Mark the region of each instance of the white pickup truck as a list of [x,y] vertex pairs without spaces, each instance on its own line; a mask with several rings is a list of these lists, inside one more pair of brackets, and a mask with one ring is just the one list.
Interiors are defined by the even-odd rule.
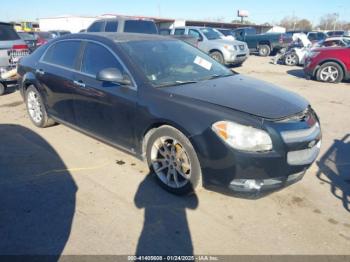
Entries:
[[184,26],[186,27],[177,27],[172,29],[170,33],[172,35],[189,35],[195,37],[198,41],[198,48],[207,53],[213,58],[223,64],[240,66],[248,58],[249,54],[249,50],[246,43],[241,41],[233,40],[222,39],[222,34],[218,31],[212,28],[206,27]]

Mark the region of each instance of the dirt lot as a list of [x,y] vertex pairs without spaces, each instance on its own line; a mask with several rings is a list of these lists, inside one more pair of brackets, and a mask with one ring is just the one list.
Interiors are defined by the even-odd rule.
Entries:
[[336,85],[324,84],[303,79],[302,69],[269,64],[269,59],[253,56],[237,71],[276,84],[300,94],[309,100],[320,116],[324,134],[322,151],[318,162],[313,165],[302,181],[286,189],[259,200],[242,200],[203,190],[193,197],[181,198],[170,195],[161,189],[147,176],[148,170],[145,164],[126,154],[61,125],[46,129],[35,128],[28,119],[24,105],[18,92],[13,92],[0,98],[0,239],[0,253],[73,254],[122,254],[149,253],[242,254],[350,254],[350,138],[345,138],[350,132],[350,83]]

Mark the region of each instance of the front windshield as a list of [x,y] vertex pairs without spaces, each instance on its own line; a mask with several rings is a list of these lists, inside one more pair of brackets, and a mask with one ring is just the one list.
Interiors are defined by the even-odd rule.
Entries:
[[217,31],[211,28],[203,28],[199,30],[205,35],[208,40],[222,39],[221,38],[221,34]]
[[161,41],[133,41],[120,43],[120,45],[125,51],[131,59],[140,69],[145,76],[154,87],[160,87],[190,83],[207,80],[214,78],[234,75],[231,71],[199,50],[181,41],[171,40],[163,40]]

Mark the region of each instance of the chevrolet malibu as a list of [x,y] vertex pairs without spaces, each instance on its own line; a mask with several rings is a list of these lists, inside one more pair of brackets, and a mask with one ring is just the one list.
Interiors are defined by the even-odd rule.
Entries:
[[147,161],[150,168],[161,186],[174,194],[188,194],[200,187],[244,197],[259,197],[299,181],[318,155],[321,142],[321,131],[318,117],[306,100],[295,94],[271,85],[233,72],[217,62],[201,51],[181,41],[156,35],[106,33],[102,34],[78,34],[61,37],[38,49],[30,56],[22,59],[18,67],[20,91],[25,101],[30,119],[38,127],[46,127],[61,123]]

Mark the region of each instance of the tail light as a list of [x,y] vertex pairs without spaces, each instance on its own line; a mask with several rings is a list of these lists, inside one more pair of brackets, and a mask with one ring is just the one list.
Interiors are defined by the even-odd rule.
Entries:
[[22,50],[26,50],[30,49],[28,47],[28,45],[24,44],[16,44],[12,46],[12,50],[17,50],[15,51]]
[[37,41],[37,46],[40,46],[46,44],[48,41],[47,40],[42,38],[38,38]]

